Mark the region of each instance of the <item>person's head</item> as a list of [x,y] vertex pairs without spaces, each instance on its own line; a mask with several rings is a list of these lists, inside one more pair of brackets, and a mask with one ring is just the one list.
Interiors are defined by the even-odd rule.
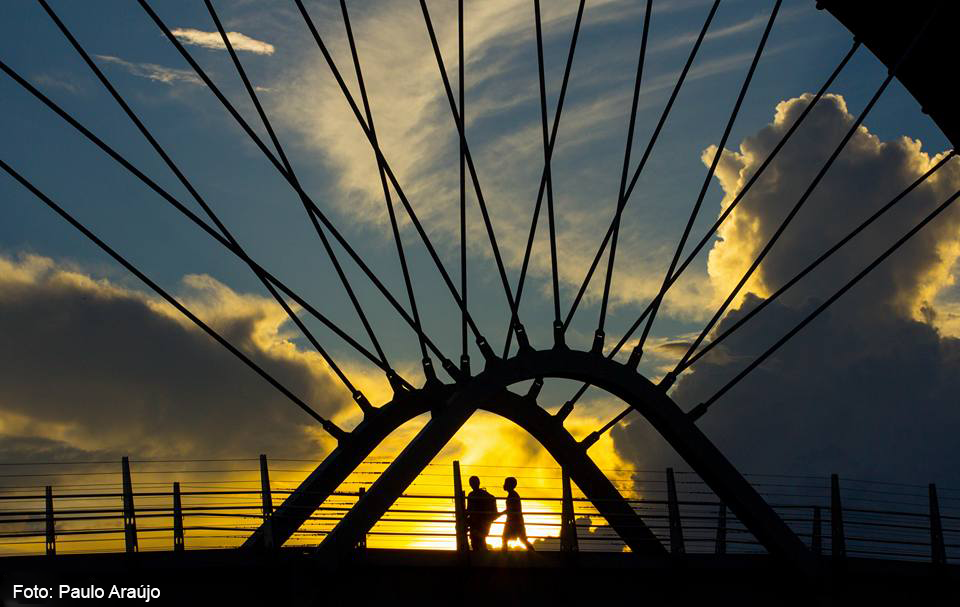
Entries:
[[504,482],[503,488],[507,491],[513,491],[517,486],[517,479],[514,477],[507,477]]
[[469,479],[469,485],[472,489],[477,490],[480,488],[480,481],[479,477],[475,476],[471,476]]

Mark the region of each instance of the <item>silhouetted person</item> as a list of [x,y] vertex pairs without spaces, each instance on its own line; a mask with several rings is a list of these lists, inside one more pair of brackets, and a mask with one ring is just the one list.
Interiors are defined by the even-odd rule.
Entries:
[[505,514],[507,518],[504,527],[502,539],[502,551],[508,550],[508,541],[512,539],[518,539],[531,551],[535,550],[533,546],[527,538],[522,514],[521,499],[519,495],[516,491],[517,481],[515,477],[507,477],[504,482],[503,489],[507,491],[506,506]]
[[493,522],[499,515],[497,511],[496,498],[480,486],[480,479],[476,476],[470,476],[469,483],[472,490],[467,497],[466,516],[467,527],[469,532],[471,548],[475,551],[483,551],[487,549],[486,538]]

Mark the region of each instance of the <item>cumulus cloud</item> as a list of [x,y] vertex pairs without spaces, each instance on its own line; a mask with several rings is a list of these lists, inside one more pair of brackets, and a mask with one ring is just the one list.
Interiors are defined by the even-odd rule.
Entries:
[[[0,450],[9,462],[108,453],[145,457],[169,456],[186,457],[284,452],[318,458],[332,445],[313,421],[209,337],[188,324],[164,302],[42,257],[26,255],[18,259],[0,258],[0,332],[5,347],[0,348]],[[187,276],[179,293],[192,309],[270,373],[324,415],[331,416],[349,407],[349,400],[317,355],[299,350],[284,334],[285,315],[272,300],[237,293],[208,276]]]
[[[542,161],[533,17],[529,3],[499,0],[468,5],[465,57],[468,137],[506,265],[516,270],[522,262]],[[458,215],[450,211],[459,199],[457,136],[419,7],[402,3],[384,3],[375,10],[359,11],[351,16],[381,145],[403,188],[435,242],[454,244],[459,234]],[[620,150],[633,86],[615,79],[635,69],[633,53],[599,57],[578,49],[571,91],[565,106],[558,140],[567,163],[556,154],[554,179],[571,178],[556,188],[558,250],[562,251],[559,277],[564,288],[577,288],[612,217],[615,191],[610,193],[608,211],[597,212],[600,167],[582,161],[600,147]],[[313,52],[277,80],[273,112],[334,170],[338,195],[330,197],[343,213],[374,229],[387,221],[373,154],[323,60]],[[645,227],[621,233],[619,258],[633,262],[619,265],[611,303],[645,302],[658,290],[674,244]],[[667,295],[666,308],[688,316],[702,315],[709,294],[705,276],[692,271]],[[315,19],[355,97],[359,96],[339,16],[317,8]],[[456,88],[456,19],[450,4],[434,3],[432,16],[452,84]],[[608,0],[592,3],[584,19],[583,40],[612,18],[630,17],[639,31],[642,13],[635,4]],[[545,42],[565,49],[569,42],[577,3],[556,3],[544,8]],[[701,58],[689,74],[688,83],[744,68],[753,56],[753,50]],[[663,94],[675,84],[680,65],[646,74],[639,109],[661,107]],[[470,191],[469,254],[487,257],[483,264],[492,266],[487,236]],[[531,275],[546,278],[551,272],[545,227],[535,241],[531,264]],[[720,33],[721,37],[755,33],[751,22]],[[551,106],[560,84],[558,71],[548,83]],[[603,281],[594,281],[587,300],[595,298]],[[684,10],[703,3],[679,3],[668,10]],[[564,53],[549,59],[562,66]],[[611,62],[616,63],[618,76],[611,76]],[[769,48],[769,57],[783,48]]]
[[[0,459],[7,462],[117,460],[123,454],[136,459],[151,458],[246,457],[264,452],[273,457],[297,457],[319,461],[333,444],[316,423],[163,301],[66,263],[33,254],[12,258],[0,256],[0,426]],[[194,312],[324,416],[332,417],[347,427],[358,419],[357,408],[317,354],[300,350],[290,339],[286,314],[270,299],[236,292],[208,275],[187,275],[176,294]],[[555,466],[550,455],[520,428],[489,413],[478,412],[444,450],[437,461],[461,460],[466,467],[498,461],[511,466]],[[581,438],[612,413],[612,408],[592,407],[579,410],[566,421],[570,431]],[[370,369],[347,363],[346,369],[377,405],[390,397]],[[400,428],[374,452],[373,457],[394,457],[416,433],[424,419]],[[616,454],[608,436],[591,448],[591,454],[601,467],[622,468],[627,464]]]
[[[934,221],[715,405],[699,424],[742,471],[828,473],[912,482],[960,482],[955,466],[960,416],[956,395],[960,389],[960,341],[939,328],[936,295],[953,283],[952,269],[960,251],[960,209],[951,209]],[[885,142],[862,126],[808,203],[775,246],[719,330],[728,327],[929,168],[939,157],[924,152],[920,142],[905,137]],[[763,312],[679,380],[673,395],[687,409],[706,399],[930,211],[960,187],[960,162],[952,161],[889,214]],[[827,95],[725,224],[709,255],[709,275],[718,297],[724,297],[777,226],[853,121],[842,96]],[[725,150],[716,176],[725,194],[721,205],[726,207],[812,96],[806,95],[779,103],[773,122],[743,140],[737,150]],[[613,431],[617,449],[643,467],[659,467],[675,459],[671,451],[642,419]],[[953,319],[953,307],[943,317]]]
[[[919,141],[904,138],[884,143],[865,128],[860,129],[760,268],[747,289],[763,297],[778,287],[933,165],[940,158],[923,152]],[[710,251],[708,270],[719,297],[725,296],[759,252],[853,121],[841,96],[826,96],[748,195],[719,231],[722,240]],[[863,309],[921,318],[922,309],[930,306],[937,293],[952,282],[951,269],[960,252],[956,235],[959,214],[953,210],[928,227],[872,273],[871,278],[850,296]],[[960,164],[952,161],[892,212],[832,259],[829,269],[817,274],[821,297],[827,294],[864,265],[955,190],[960,180]],[[811,98],[810,94],[778,104],[773,123],[741,143],[739,150],[724,152],[716,176],[725,193],[721,206],[728,205]],[[789,295],[786,301],[796,302],[811,295],[809,287]],[[886,309],[868,305],[880,298]],[[704,152],[704,158],[713,157],[713,148]]]
[[145,63],[131,62],[111,55],[94,55],[100,61],[118,66],[133,75],[169,85],[180,83],[195,84],[203,84],[199,77],[191,70],[178,69],[151,63]]
[[[205,48],[219,50],[227,50],[219,32],[210,32],[189,28],[176,28],[170,31],[179,40],[185,44],[199,46]],[[231,31],[226,34],[235,51],[243,51],[261,55],[271,55],[276,51],[272,44],[252,38],[240,32]]]

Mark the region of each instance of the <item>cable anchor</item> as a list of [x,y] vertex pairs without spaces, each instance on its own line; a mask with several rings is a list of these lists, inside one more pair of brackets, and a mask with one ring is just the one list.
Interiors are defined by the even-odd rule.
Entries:
[[591,349],[591,353],[595,354],[602,355],[605,337],[604,330],[598,329],[595,332],[594,338]]
[[554,348],[566,348],[565,337],[565,328],[563,322],[558,319],[554,321],[553,326],[554,344]]

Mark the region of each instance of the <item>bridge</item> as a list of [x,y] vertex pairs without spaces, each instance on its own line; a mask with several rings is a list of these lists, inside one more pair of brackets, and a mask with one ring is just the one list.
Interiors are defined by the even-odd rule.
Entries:
[[[369,457],[318,507],[283,547],[250,547],[249,538],[275,514],[274,502],[287,499],[314,468],[311,461],[255,458],[5,463],[0,491],[0,562],[8,582],[83,586],[97,583],[157,586],[168,600],[228,594],[307,601],[313,598],[388,597],[397,592],[467,600],[470,596],[520,593],[530,599],[580,594],[620,595],[638,584],[651,596],[694,601],[720,596],[746,601],[785,600],[784,586],[810,585],[801,600],[870,596],[876,601],[952,596],[960,577],[960,489],[839,477],[744,474],[815,556],[820,566],[815,579],[798,579],[798,573],[768,552],[692,470],[603,470],[668,553],[666,559],[634,553],[600,512],[560,467],[514,467],[485,464],[431,463],[356,546],[346,553],[326,555],[317,547],[391,462]],[[517,477],[529,536],[538,552],[512,546],[506,553],[500,550],[501,517],[491,529],[488,552],[471,551],[467,541],[463,479],[475,474],[498,495],[497,484],[505,475]]]
[[[397,297],[301,183],[212,2],[204,3],[259,121],[248,121],[146,0],[137,4],[191,69],[191,81],[204,84],[302,204],[365,334],[360,340],[253,259],[47,1],[38,1],[44,14],[191,197],[180,200],[13,67],[0,60],[6,78],[248,267],[312,347],[363,418],[354,428],[343,428],[261,366],[242,344],[234,344],[12,165],[0,160],[8,176],[184,316],[199,334],[206,334],[318,426],[336,445],[321,462],[266,458],[0,462],[0,570],[6,589],[33,592],[3,599],[44,599],[64,584],[80,594],[117,583],[171,604],[255,600],[265,603],[382,602],[607,602],[627,596],[633,602],[749,604],[957,604],[960,550],[960,489],[858,478],[754,474],[737,469],[697,425],[702,417],[723,408],[729,391],[960,198],[957,190],[916,223],[901,226],[896,240],[702,402],[685,411],[671,396],[677,381],[730,335],[956,159],[954,149],[903,184],[900,192],[730,327],[720,325],[777,240],[821,183],[892,81],[898,79],[954,145],[959,139],[955,106],[932,59],[952,56],[959,8],[956,2],[919,1],[880,11],[834,0],[816,3],[852,31],[851,44],[762,163],[691,250],[688,242],[758,65],[783,3],[774,0],[744,78],[661,286],[614,346],[607,343],[606,322],[622,215],[712,23],[720,0],[710,5],[639,162],[631,156],[653,2],[645,6],[623,168],[610,222],[579,288],[568,293],[559,284],[551,161],[586,2],[578,2],[552,126],[548,122],[540,2],[533,2],[543,142],[543,166],[518,279],[510,282],[469,145],[464,97],[464,11],[457,3],[459,87],[455,91],[427,1],[418,3],[460,146],[460,285],[456,285],[377,137],[346,2],[340,4],[350,62],[338,64],[305,3],[295,0],[296,14],[370,144],[396,249],[404,294]],[[639,368],[660,306],[687,266],[697,261],[718,230],[858,52],[865,47],[887,69],[868,99],[728,296],[671,369]],[[494,524],[489,552],[468,549],[463,479],[476,474],[493,490],[504,476],[517,477],[534,551],[499,551]],[[558,466],[526,469],[441,459],[443,448],[477,410],[491,412],[529,432]],[[495,351],[467,291],[466,191],[477,203],[490,253],[508,310],[503,353]],[[603,470],[588,455],[590,447],[632,413],[643,417],[690,469]],[[451,299],[462,339],[435,342],[420,313],[397,214],[402,210]],[[553,321],[527,333],[520,300],[539,223],[548,222]],[[381,342],[351,280],[361,275],[416,345],[400,354]],[[581,439],[563,425],[588,389],[601,390],[623,402],[623,411]],[[390,387],[386,402],[372,403],[313,331],[321,326]],[[572,321],[598,276],[598,321],[590,344],[573,344]],[[426,414],[430,418],[400,452],[379,460],[374,452],[392,432]],[[581,387],[568,398],[540,405],[544,383],[575,380]],[[419,359],[420,368],[399,374],[393,361]],[[338,258],[345,254],[353,264],[345,273]],[[356,73],[354,89],[344,78]]]

